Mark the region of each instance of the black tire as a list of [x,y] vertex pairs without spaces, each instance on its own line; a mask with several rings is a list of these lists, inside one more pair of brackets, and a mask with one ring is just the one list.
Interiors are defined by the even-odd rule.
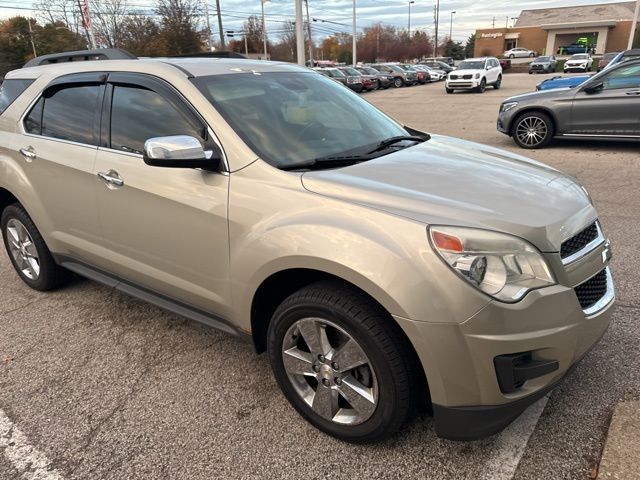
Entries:
[[534,54],[533,52],[529,54],[530,59],[531,58],[534,58],[535,56],[535,52]]
[[[268,351],[274,375],[286,398],[302,417],[322,431],[342,440],[354,443],[365,443],[379,441],[392,435],[408,422],[416,406],[416,378],[421,378],[421,372],[416,372],[417,361],[411,346],[399,327],[383,309],[355,289],[336,281],[322,281],[310,285],[291,295],[276,309],[268,330]],[[325,319],[337,325],[355,340],[369,360],[373,373],[370,377],[377,379],[377,401],[375,409],[364,422],[352,425],[346,425],[324,417],[318,413],[303,399],[286,372],[282,353],[284,342],[291,342],[291,327],[301,319]],[[320,388],[319,380],[306,380]]]
[[394,87],[397,88],[403,87],[405,84],[404,80],[402,78],[398,77],[395,77],[393,83]]
[[454,91],[454,89],[449,88],[445,88],[447,94],[452,94]]
[[514,54],[510,54],[509,57],[510,59],[514,59],[515,57],[515,55]]
[[497,80],[496,81],[493,85],[493,88],[496,90],[500,89],[502,80],[502,76],[500,75],[499,75]]
[[[0,226],[2,230],[2,235],[7,253],[16,271],[22,280],[30,287],[36,290],[42,291],[46,291],[61,287],[68,282],[72,275],[69,271],[57,265],[53,258],[40,233],[27,213],[20,204],[14,204],[4,209],[0,218]],[[30,237],[37,253],[37,261],[39,265],[39,272],[36,277],[31,278],[19,267],[18,262],[12,254],[9,245],[9,241],[8,225],[11,220],[16,220],[24,226]]]
[[381,84],[380,80],[376,79],[375,84],[375,88],[373,89],[377,90],[381,89]]
[[[511,135],[515,143],[522,148],[529,149],[538,149],[546,147],[553,139],[555,132],[555,128],[551,118],[547,113],[537,111],[526,112],[518,116],[513,123]],[[528,139],[523,130],[519,135],[519,129],[524,129],[530,126],[538,125],[538,122],[544,122],[544,134],[541,130],[538,134],[542,137],[540,140],[534,139]]]
[[479,93],[484,93],[486,89],[486,79],[484,78],[482,78],[479,86],[477,87],[476,88],[476,92]]

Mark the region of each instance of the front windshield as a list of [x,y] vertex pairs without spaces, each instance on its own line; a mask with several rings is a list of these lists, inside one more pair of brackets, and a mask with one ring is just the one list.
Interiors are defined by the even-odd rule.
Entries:
[[458,68],[458,70],[480,70],[485,68],[485,62],[486,61],[483,60],[479,61],[465,61],[461,62]]
[[359,71],[353,68],[349,67],[345,67],[341,70],[349,75],[356,76],[360,76],[361,74]]
[[347,76],[341,71],[337,69],[330,69],[326,71],[328,75],[328,76],[336,78],[343,78]]
[[397,65],[387,65],[390,69],[396,72],[398,72],[402,73],[403,71],[403,69]]
[[539,57],[535,59],[535,62],[548,62],[550,59],[550,57],[546,56],[542,56],[544,57]]
[[191,80],[207,98],[235,131],[262,159],[277,167],[289,167],[318,158],[341,155],[369,146],[374,147],[389,137],[408,135],[407,131],[400,125],[354,93],[333,81],[312,72],[274,72],[257,74],[243,73],[197,77]]
[[572,60],[585,59],[586,59],[589,57],[585,54],[576,54],[571,57]]

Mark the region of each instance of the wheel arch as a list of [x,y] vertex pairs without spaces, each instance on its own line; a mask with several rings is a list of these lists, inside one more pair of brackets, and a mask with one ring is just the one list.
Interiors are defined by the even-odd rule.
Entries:
[[0,215],[4,210],[5,208],[15,203],[20,203],[19,199],[11,192],[4,188],[0,187]]

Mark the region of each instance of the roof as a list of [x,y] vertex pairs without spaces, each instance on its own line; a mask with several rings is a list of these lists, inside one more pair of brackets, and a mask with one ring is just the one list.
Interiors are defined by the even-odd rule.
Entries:
[[606,3],[565,7],[523,10],[520,15],[516,23],[515,27],[535,27],[543,25],[560,24],[583,22],[622,21],[631,21],[633,17],[636,1],[627,1],[629,2]]
[[139,71],[142,65],[151,69],[161,71],[174,66],[186,75],[197,77],[202,76],[239,73],[246,72],[264,73],[271,72],[308,72],[309,69],[291,63],[244,59],[228,58],[147,58],[145,59],[111,60],[98,60],[63,62],[31,67],[27,66],[9,73],[6,77],[17,78],[37,78],[44,73],[53,73],[66,74],[90,71]]

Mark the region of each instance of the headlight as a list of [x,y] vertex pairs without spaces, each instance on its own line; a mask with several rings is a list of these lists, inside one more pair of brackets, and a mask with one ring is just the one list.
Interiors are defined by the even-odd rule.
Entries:
[[482,76],[481,75],[480,73],[476,73],[475,76],[476,79],[478,79]]
[[555,284],[555,280],[545,260],[536,248],[522,239],[506,234],[485,230],[462,227],[435,226],[429,228],[431,242],[435,250],[454,271],[478,289],[498,300],[505,302],[515,302],[523,298],[529,291]]
[[518,102],[509,102],[501,104],[500,113],[502,113],[506,112],[510,110],[518,105]]

